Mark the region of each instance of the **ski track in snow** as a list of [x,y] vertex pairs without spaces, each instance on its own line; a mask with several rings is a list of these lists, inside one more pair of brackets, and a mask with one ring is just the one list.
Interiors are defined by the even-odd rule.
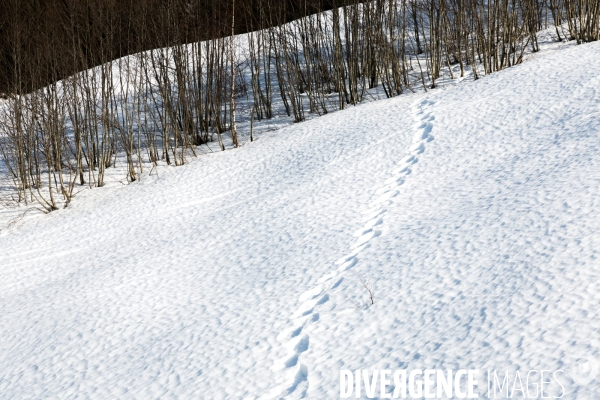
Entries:
[[[26,221],[0,238],[0,397],[26,399],[57,398],[304,398],[325,399],[339,397],[339,369],[568,369],[571,356],[590,355],[600,360],[600,188],[600,42],[545,54],[532,61],[463,86],[387,100],[342,111],[278,131],[240,149],[210,155],[123,188],[87,191],[68,209]],[[567,380],[565,399],[596,399],[600,380],[580,387]],[[375,304],[355,308],[348,299],[364,303],[365,294],[357,278],[373,279]],[[552,387],[549,396],[561,394]]]

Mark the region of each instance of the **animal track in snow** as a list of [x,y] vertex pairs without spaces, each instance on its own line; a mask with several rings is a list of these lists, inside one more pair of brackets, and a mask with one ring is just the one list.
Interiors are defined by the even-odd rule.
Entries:
[[317,302],[317,306],[320,305],[324,304],[325,303],[329,300],[329,296],[330,295],[326,294]]
[[293,356],[286,361],[284,365],[285,365],[286,368],[291,368],[295,366],[296,366],[297,363],[299,358],[298,354],[294,354]]
[[302,353],[308,350],[309,344],[309,336],[307,335],[305,335],[296,345],[294,349],[298,355],[299,354]]
[[296,337],[302,332],[303,326],[300,326],[300,327],[296,329],[292,332],[291,337],[292,338]]
[[[309,368],[300,362],[302,355],[310,350],[310,335],[305,328],[309,325],[319,321],[320,316],[317,310],[330,300],[329,292],[337,289],[345,278],[338,276],[355,267],[359,261],[359,254],[370,246],[370,242],[384,233],[384,221],[387,210],[386,206],[393,203],[395,198],[400,194],[400,188],[412,173],[412,169],[419,161],[417,156],[424,153],[426,149],[426,144],[434,140],[432,133],[434,126],[433,122],[435,118],[426,108],[435,103],[430,100],[424,100],[414,105],[417,120],[414,125],[415,133],[407,155],[398,162],[398,167],[392,172],[392,176],[385,180],[384,184],[375,190],[374,199],[363,213],[362,221],[364,225],[353,234],[357,239],[347,254],[336,261],[337,268],[320,278],[317,286],[303,293],[299,297],[300,304],[292,319],[300,324],[286,330],[279,335],[278,339],[288,346],[293,354],[283,361],[283,367],[287,370],[296,368],[291,385],[283,384],[272,393],[278,398],[284,398],[293,394],[293,397],[305,397],[309,386]],[[301,340],[296,339],[303,333]]]

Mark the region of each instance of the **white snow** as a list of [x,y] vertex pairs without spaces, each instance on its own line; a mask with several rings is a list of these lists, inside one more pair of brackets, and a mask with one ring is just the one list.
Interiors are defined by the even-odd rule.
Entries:
[[[2,398],[261,398],[338,398],[340,369],[393,369],[568,370],[573,357],[600,356],[600,42],[547,52],[526,63],[467,84],[370,103],[279,130],[237,150],[205,155],[180,168],[165,168],[133,185],[82,192],[69,208],[23,221],[0,236],[0,393]],[[565,374],[565,399],[592,399],[600,390],[600,380],[578,386]],[[361,281],[373,290],[373,306]],[[551,396],[560,396],[560,388],[551,387]]]

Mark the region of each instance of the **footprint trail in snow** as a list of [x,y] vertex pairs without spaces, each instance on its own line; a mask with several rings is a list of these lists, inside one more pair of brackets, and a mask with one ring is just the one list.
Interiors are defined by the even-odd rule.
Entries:
[[426,99],[415,102],[412,108],[417,120],[413,128],[415,132],[408,154],[398,162],[398,166],[384,184],[375,191],[375,198],[363,212],[362,220],[365,224],[353,234],[357,239],[348,253],[339,259],[334,270],[318,279],[317,286],[299,295],[299,306],[292,318],[293,325],[279,334],[278,339],[289,351],[288,356],[273,367],[276,373],[284,372],[285,381],[275,388],[264,398],[306,398],[309,386],[309,366],[302,362],[302,356],[310,349],[310,328],[320,320],[319,309],[330,300],[329,292],[336,291],[344,279],[343,275],[357,266],[360,260],[360,254],[371,246],[370,242],[383,234],[385,230],[386,207],[394,202],[394,198],[400,194],[400,188],[409,178],[420,155],[425,152],[427,144],[435,139],[432,133],[435,118],[430,111],[433,101]]

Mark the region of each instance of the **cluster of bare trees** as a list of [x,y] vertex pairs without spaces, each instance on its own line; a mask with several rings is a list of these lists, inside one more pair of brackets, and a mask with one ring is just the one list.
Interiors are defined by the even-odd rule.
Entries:
[[554,0],[551,4],[552,13],[556,22],[566,21],[568,25],[568,30],[570,39],[577,40],[577,44],[600,40],[600,2],[596,0]]
[[[293,3],[269,0],[238,1],[180,0],[136,2],[128,19],[114,9],[116,2],[65,0],[60,25],[61,41],[53,38],[56,21],[31,28],[14,24],[2,32],[9,38],[11,78],[9,96],[0,107],[0,153],[13,188],[15,202],[34,203],[48,212],[70,202],[77,186],[104,186],[107,168],[122,166],[129,181],[136,181],[144,169],[161,162],[179,166],[203,149],[199,146],[216,140],[221,148],[240,145],[236,123],[238,103],[245,102],[251,122],[272,118],[280,109],[296,122],[304,121],[307,114],[323,114],[362,102],[370,89],[380,87],[389,98],[422,86],[426,91],[437,86],[444,70],[452,77],[471,71],[475,78],[520,63],[527,48],[538,51],[537,32],[553,20],[558,40],[569,39],[585,42],[599,39],[600,12],[598,0],[385,0],[329,2],[302,0]],[[35,36],[44,40],[44,52],[27,52],[32,28],[48,33]],[[242,21],[247,35],[235,39],[236,21]],[[155,46],[154,50],[142,51],[123,58],[118,55]],[[61,77],[70,67],[80,72]],[[290,15],[306,15],[290,22]],[[20,2],[12,0],[15,14]]]

